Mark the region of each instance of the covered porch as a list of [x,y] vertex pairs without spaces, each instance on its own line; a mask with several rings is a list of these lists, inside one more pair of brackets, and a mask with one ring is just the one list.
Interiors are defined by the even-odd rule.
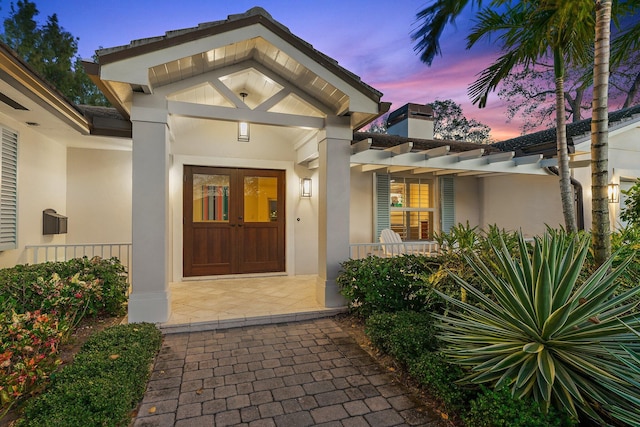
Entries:
[[[129,302],[129,320],[161,323],[200,324],[204,322],[227,320],[235,314],[216,304],[226,299],[212,294],[202,295],[191,284],[184,299],[172,283],[230,276],[279,274],[294,279],[312,273],[311,295],[321,307],[342,307],[344,303],[335,283],[340,263],[348,257],[349,233],[349,152],[353,132],[385,112],[390,106],[380,101],[380,93],[296,36],[259,7],[245,13],[131,43],[98,51],[98,63],[90,67],[95,82],[132,126],[132,291]],[[236,282],[228,300],[242,307],[246,297]],[[304,197],[300,181],[309,182],[314,190]],[[257,316],[270,316],[273,312],[256,308],[248,311]],[[174,300],[183,302],[184,316]]]

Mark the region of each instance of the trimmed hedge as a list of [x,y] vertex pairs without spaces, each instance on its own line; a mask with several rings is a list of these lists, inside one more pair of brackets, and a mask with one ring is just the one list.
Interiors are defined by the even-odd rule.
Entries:
[[435,330],[430,314],[407,311],[392,313],[381,313],[370,316],[366,321],[365,331],[375,346],[394,357],[406,366],[426,352],[434,351],[437,347],[435,336]]
[[467,404],[475,395],[475,390],[470,387],[463,387],[456,382],[464,377],[465,373],[459,366],[448,363],[439,352],[426,352],[408,366],[409,374],[415,379],[432,394],[441,399],[447,409],[460,413],[464,413]]
[[127,426],[130,422],[130,414],[144,394],[146,384],[151,372],[150,367],[161,345],[161,333],[153,324],[142,323],[115,326],[98,333],[89,338],[75,358],[73,364],[66,367],[59,373],[51,375],[51,384],[43,394],[28,402],[25,407],[24,418],[18,422],[17,427],[34,427],[59,426],[72,427],[109,426]]
[[511,395],[510,391],[506,387],[499,390],[490,390],[483,387],[479,395],[470,402],[470,408],[464,419],[466,425],[476,427],[511,427],[515,426],[538,427],[558,427],[571,426],[575,424],[571,419],[560,414],[552,407],[547,414],[543,414],[538,404],[530,399],[519,399]]

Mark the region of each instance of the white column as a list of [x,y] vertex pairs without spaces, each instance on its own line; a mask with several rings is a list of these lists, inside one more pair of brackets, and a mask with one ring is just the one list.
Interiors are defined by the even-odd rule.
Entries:
[[319,222],[318,245],[318,277],[316,287],[316,296],[318,303],[327,307],[337,307],[344,306],[346,302],[339,292],[336,279],[340,270],[340,263],[348,259],[349,255],[350,158],[351,150],[352,131],[348,118],[328,117],[325,129],[318,135],[319,161]]
[[169,130],[166,122],[167,116],[166,110],[150,114],[132,114],[133,132],[132,244],[132,293],[129,299],[128,321],[161,323],[168,321],[170,314],[169,268],[170,261],[169,194]]

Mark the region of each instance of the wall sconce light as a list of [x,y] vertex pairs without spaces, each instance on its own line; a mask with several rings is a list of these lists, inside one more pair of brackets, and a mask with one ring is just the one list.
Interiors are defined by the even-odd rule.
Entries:
[[312,193],[312,179],[310,178],[301,178],[301,183],[300,196],[304,198],[310,198]]
[[[248,122],[242,121],[238,123],[238,142],[250,142],[250,126]],[[240,92],[239,94],[242,98],[243,103],[245,103],[245,99],[249,94],[246,92]]]
[[611,203],[618,203],[619,201],[619,195],[620,191],[619,184],[618,184],[610,183],[612,184],[608,184],[607,188],[608,194],[608,202]]

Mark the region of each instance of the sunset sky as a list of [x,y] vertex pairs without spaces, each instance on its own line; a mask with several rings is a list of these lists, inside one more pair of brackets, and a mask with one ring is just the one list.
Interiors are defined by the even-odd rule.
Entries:
[[[236,0],[232,1],[210,0],[110,0],[97,2],[81,0],[34,0],[40,12],[39,21],[44,22],[47,16],[57,12],[61,26],[79,39],[79,54],[84,58],[90,58],[98,47],[111,47],[126,44],[135,39],[163,35],[165,31],[195,26],[199,23],[226,19],[229,14],[242,13],[254,6],[261,6],[293,33],[311,44],[318,50],[335,59],[344,67],[359,76],[365,82],[383,93],[383,101],[392,102],[392,110],[410,102],[423,104],[439,99],[452,99],[462,104],[465,115],[483,122],[492,128],[492,137],[498,141],[520,134],[518,122],[506,123],[505,109],[496,94],[490,96],[487,109],[479,109],[470,103],[467,94],[467,86],[474,81],[476,75],[496,57],[497,51],[490,44],[478,45],[469,51],[465,50],[465,37],[472,23],[468,16],[458,19],[457,26],[449,28],[441,40],[444,56],[436,58],[431,68],[422,63],[413,49],[410,34],[415,27],[415,14],[427,3],[422,0],[316,0],[312,1],[294,0]],[[11,1],[0,0],[0,14],[3,20],[9,13]]]

